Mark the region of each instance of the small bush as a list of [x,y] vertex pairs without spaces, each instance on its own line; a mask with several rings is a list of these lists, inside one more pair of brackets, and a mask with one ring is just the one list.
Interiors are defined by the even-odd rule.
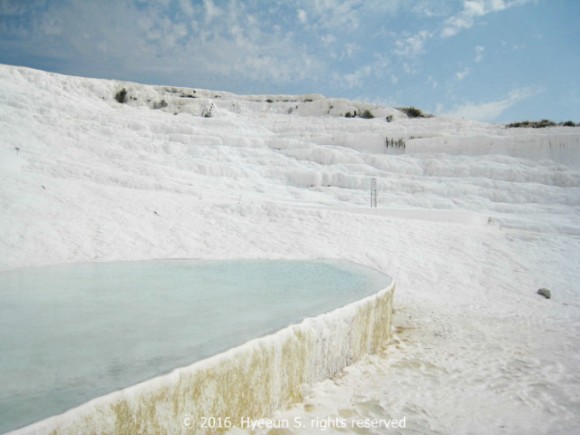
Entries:
[[116,93],[115,97],[116,101],[122,104],[127,102],[127,90],[124,88],[122,89]]
[[560,123],[561,126],[572,127],[574,127],[578,125],[579,124],[576,124],[572,121],[568,121]]
[[387,115],[389,116],[385,116],[387,117],[385,118],[387,122],[392,122],[393,120],[393,115]]
[[367,109],[363,111],[361,115],[360,113],[360,117],[366,119],[373,119],[374,117],[374,116],[371,111]]
[[271,99],[267,99],[266,102],[268,103],[272,103],[275,102]]
[[542,119],[535,128],[539,128],[550,127],[557,125],[554,122],[546,119]]
[[410,107],[399,108],[399,110],[406,114],[409,118],[423,118],[427,116],[420,110],[412,106]]
[[556,126],[555,122],[545,119],[539,121],[527,121],[529,120],[524,121],[511,123],[506,125],[507,128],[543,128]]
[[523,121],[519,122],[516,122],[508,124],[506,124],[506,127],[509,128],[522,128],[529,127],[530,122],[528,121]]

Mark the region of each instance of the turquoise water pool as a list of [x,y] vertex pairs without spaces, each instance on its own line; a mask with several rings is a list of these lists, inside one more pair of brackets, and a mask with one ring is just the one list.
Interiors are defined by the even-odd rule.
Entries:
[[167,260],[160,261],[77,264],[15,270],[0,273],[0,411],[0,432],[17,428],[59,413],[94,398],[190,364],[310,317],[324,313],[379,291],[390,284],[390,278],[374,270],[346,262],[326,261],[213,261]]

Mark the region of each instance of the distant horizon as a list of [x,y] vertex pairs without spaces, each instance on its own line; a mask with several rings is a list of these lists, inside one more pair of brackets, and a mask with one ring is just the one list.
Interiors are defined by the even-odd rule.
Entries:
[[135,82],[141,84],[198,88],[244,95],[290,95],[321,94],[329,98],[341,98],[392,107],[415,107],[435,116],[448,116],[498,124],[528,121],[580,122],[580,49],[577,45],[580,35],[576,21],[580,14],[580,2],[569,0],[449,0],[438,2],[436,11],[430,1],[297,0],[291,5],[284,1],[273,0],[265,6],[257,0],[161,0],[157,1],[129,0],[90,2],[84,0],[32,1],[3,0],[0,4],[0,63],[74,76]]

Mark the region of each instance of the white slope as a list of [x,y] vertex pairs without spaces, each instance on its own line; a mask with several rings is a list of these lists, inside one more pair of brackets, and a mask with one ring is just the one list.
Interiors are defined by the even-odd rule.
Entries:
[[[169,88],[62,76],[21,68],[0,65],[0,270],[55,263],[170,258],[338,258],[377,268],[397,280],[394,343],[383,353],[350,367],[342,377],[315,386],[305,402],[271,417],[291,421],[297,416],[306,426],[292,433],[317,433],[323,419],[406,419],[406,432],[427,433],[572,433],[580,424],[580,285],[580,128],[516,129],[446,118],[409,119],[397,110],[318,96],[243,96],[193,89]],[[368,208],[371,178],[377,178],[379,208]],[[345,113],[372,111],[374,119],[344,118]],[[535,293],[539,287],[551,288],[553,299],[547,301]],[[127,89],[127,103],[119,104],[114,97],[121,89]],[[405,142],[405,148],[385,147],[386,139]],[[384,429],[363,429],[362,433],[382,433]]]

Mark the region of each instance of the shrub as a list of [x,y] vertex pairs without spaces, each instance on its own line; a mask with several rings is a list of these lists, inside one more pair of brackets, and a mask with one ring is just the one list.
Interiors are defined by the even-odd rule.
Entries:
[[409,107],[399,108],[399,110],[406,114],[409,118],[423,118],[427,116],[420,110],[412,106]]
[[520,121],[522,122],[517,122],[511,123],[506,125],[507,128],[521,128],[530,127],[530,122],[528,121]]
[[536,126],[533,127],[538,128],[551,127],[557,125],[554,122],[546,119],[542,119]]
[[545,119],[538,121],[530,121],[526,120],[524,121],[511,123],[506,125],[507,128],[543,128],[556,126],[555,122]]
[[392,122],[393,120],[393,115],[389,115],[387,116],[386,117],[386,121],[388,122]]
[[124,88],[122,89],[116,93],[115,97],[116,101],[122,104],[127,102],[127,90]]
[[360,117],[366,119],[370,119],[374,118],[374,116],[371,111],[367,109],[363,111],[361,115],[360,113]]

